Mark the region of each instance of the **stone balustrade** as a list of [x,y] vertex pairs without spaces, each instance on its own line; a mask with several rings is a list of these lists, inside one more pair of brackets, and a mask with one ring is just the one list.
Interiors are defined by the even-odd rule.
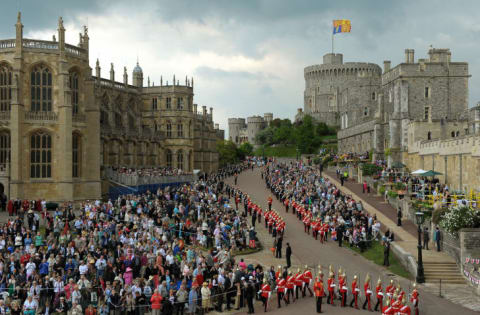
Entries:
[[58,119],[58,115],[56,112],[46,111],[27,111],[29,112],[25,112],[25,120],[28,121],[51,122],[56,122]]
[[15,39],[8,39],[6,40],[0,40],[0,49],[11,49],[16,47],[16,43]]
[[23,39],[22,44],[24,48],[33,49],[53,50],[58,50],[58,42],[45,41],[41,40]]
[[5,122],[10,121],[10,111],[0,111],[0,121]]

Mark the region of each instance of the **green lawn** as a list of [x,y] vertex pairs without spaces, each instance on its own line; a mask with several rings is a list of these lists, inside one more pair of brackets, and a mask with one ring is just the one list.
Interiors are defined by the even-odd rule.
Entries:
[[[383,247],[380,242],[376,241],[372,241],[372,246],[362,253],[360,253],[360,249],[357,247],[350,248],[355,252],[361,255],[367,259],[374,262],[378,265],[383,266],[383,258],[384,260],[383,251]],[[387,269],[391,272],[397,275],[401,276],[405,278],[410,279],[411,277],[410,273],[403,267],[391,249],[389,259],[390,265]]]

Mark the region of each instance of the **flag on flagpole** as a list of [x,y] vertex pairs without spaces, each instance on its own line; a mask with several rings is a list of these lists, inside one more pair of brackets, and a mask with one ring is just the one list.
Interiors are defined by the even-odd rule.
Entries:
[[351,24],[350,20],[347,20],[343,19],[341,20],[333,20],[333,34],[340,33],[349,33],[351,30]]

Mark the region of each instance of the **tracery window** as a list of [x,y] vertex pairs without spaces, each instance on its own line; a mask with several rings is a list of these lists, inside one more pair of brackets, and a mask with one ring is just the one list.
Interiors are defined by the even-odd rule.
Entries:
[[0,111],[10,111],[11,107],[11,95],[12,77],[12,73],[10,69],[5,65],[0,65]]
[[79,134],[73,133],[72,138],[72,177],[76,178],[81,176],[80,175],[80,171],[81,167],[80,161],[81,153],[81,138]]
[[52,111],[52,74],[48,68],[44,66],[37,66],[32,70],[31,75],[31,111]]
[[30,144],[30,153],[31,157],[30,166],[30,178],[51,178],[52,147],[52,140],[50,135],[44,132],[38,132],[31,135]]
[[69,85],[71,92],[71,96],[72,114],[74,115],[78,114],[79,110],[79,78],[77,73],[75,72],[71,72],[69,76]]

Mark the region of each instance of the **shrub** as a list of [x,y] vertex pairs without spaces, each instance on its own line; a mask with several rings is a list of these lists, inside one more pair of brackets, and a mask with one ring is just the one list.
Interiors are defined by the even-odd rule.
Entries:
[[316,165],[319,165],[321,161],[321,159],[317,157],[318,158],[313,159],[313,163]]
[[363,164],[362,165],[362,175],[365,176],[371,176],[376,174],[382,170],[382,168],[381,167],[374,164],[369,163],[365,163]]
[[455,237],[458,237],[458,233],[460,229],[465,228],[475,228],[480,226],[480,212],[473,210],[468,207],[456,207],[452,208],[444,214],[443,218],[440,222],[440,226],[448,233]]
[[393,198],[394,198],[398,197],[398,193],[395,191],[391,190],[387,192],[388,197]]
[[439,224],[439,223],[443,218],[443,217],[446,213],[448,210],[448,208],[441,208],[434,210],[432,216],[432,222],[435,224]]
[[378,189],[379,194],[384,195],[385,191],[386,190],[384,185],[382,185],[381,187],[380,185],[379,191]]

